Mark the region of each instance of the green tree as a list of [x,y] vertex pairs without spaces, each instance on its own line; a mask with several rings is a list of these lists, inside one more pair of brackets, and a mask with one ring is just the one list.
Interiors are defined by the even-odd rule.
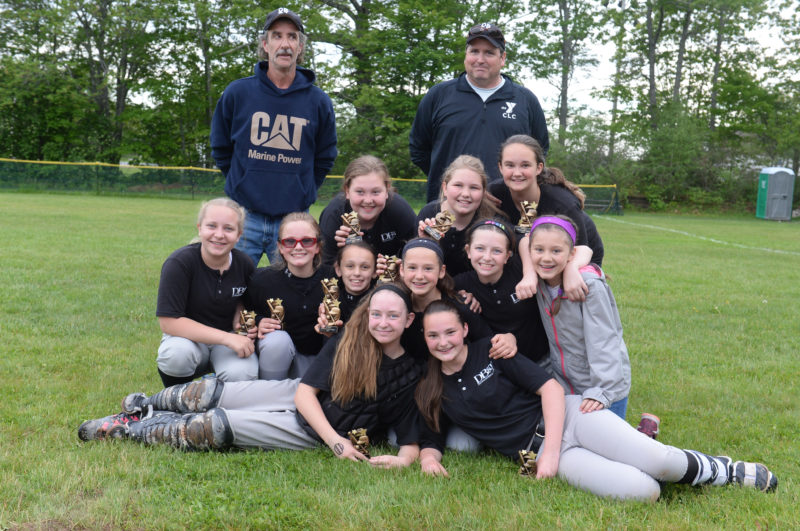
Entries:
[[530,4],[530,10],[538,15],[522,25],[523,42],[528,47],[524,58],[538,76],[547,79],[560,90],[556,112],[559,124],[557,140],[562,144],[566,144],[566,135],[570,113],[569,89],[576,70],[597,64],[596,59],[591,56],[588,49],[592,37],[598,34],[599,2],[592,0],[558,0],[554,2],[543,0],[532,0]]

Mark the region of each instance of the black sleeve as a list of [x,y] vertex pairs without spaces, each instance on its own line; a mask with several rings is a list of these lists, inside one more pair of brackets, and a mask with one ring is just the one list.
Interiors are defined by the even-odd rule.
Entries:
[[327,391],[331,390],[330,375],[332,371],[332,367],[338,341],[328,341],[323,346],[321,351],[315,358],[303,376],[301,382],[317,389]]
[[409,136],[409,151],[411,159],[427,176],[430,170],[433,141],[433,126],[432,121],[433,101],[434,97],[430,91],[423,98],[418,107],[411,129]]
[[437,199],[427,204],[421,208],[416,218],[417,224],[425,219],[429,218],[433,218],[440,210],[440,203]]
[[560,214],[568,217],[576,224],[578,231],[576,245],[581,245],[588,246],[587,233],[583,212],[580,208],[580,203],[576,196],[565,187],[558,185],[541,185],[540,205],[537,214],[539,216],[556,214]]
[[335,233],[343,223],[341,217],[346,207],[345,200],[343,192],[339,192],[328,204],[322,212],[320,216],[319,223],[323,241],[323,263],[327,265],[332,265],[338,252],[338,247],[335,238]]
[[173,254],[163,264],[158,288],[156,316],[177,318],[186,316],[190,289],[191,289],[191,271],[187,270],[187,265],[181,261]]
[[511,358],[492,359],[492,363],[497,363],[506,377],[517,387],[524,390],[534,396],[542,385],[552,378],[547,371],[537,364],[526,357],[517,355]]
[[416,215],[413,209],[407,201],[399,194],[395,192],[392,199],[391,206],[391,218],[396,228],[399,240],[403,242],[402,248],[407,241],[416,237],[418,224]]
[[478,314],[469,309],[469,307],[459,301],[455,301],[460,314],[462,318],[468,326],[468,337],[470,341],[474,341],[478,339],[490,337],[490,336],[494,335],[492,330],[483,318]]

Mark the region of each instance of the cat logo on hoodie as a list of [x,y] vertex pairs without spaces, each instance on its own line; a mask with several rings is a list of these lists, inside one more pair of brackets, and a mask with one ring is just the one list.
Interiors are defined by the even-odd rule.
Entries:
[[278,114],[272,120],[268,113],[262,112],[255,112],[252,116],[251,125],[250,140],[253,145],[291,151],[300,151],[302,134],[303,128],[309,123],[308,119]]

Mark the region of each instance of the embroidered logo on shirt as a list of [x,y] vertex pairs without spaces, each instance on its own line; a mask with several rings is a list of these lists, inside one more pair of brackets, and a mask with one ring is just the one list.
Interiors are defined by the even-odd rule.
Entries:
[[488,379],[494,375],[494,368],[492,362],[490,361],[486,368],[485,368],[473,377],[477,384],[480,385]]
[[394,240],[396,236],[396,231],[391,231],[393,232],[382,233],[380,237],[381,237],[382,242],[388,242]]
[[238,297],[243,296],[246,291],[247,287],[232,287],[232,297]]
[[514,109],[518,103],[515,102],[506,102],[505,108],[501,107],[505,112],[502,113],[502,117],[509,119],[516,119],[516,114],[514,113]]

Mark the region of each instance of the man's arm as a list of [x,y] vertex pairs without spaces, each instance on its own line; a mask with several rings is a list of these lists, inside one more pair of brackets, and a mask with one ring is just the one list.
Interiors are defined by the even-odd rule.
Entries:
[[433,128],[432,119],[433,105],[431,93],[429,91],[419,104],[409,137],[409,150],[411,159],[427,176],[430,170],[433,139]]
[[335,122],[335,115],[330,98],[326,96],[322,104],[322,108],[320,111],[320,126],[317,133],[314,166],[314,177],[317,190],[323,183],[325,178],[333,166],[335,160],[337,155],[337,136]]
[[226,104],[226,93],[224,92],[218,101],[215,109],[211,124],[210,141],[213,157],[217,166],[226,177],[231,164],[231,160],[233,155],[233,143],[231,137],[231,113]]

